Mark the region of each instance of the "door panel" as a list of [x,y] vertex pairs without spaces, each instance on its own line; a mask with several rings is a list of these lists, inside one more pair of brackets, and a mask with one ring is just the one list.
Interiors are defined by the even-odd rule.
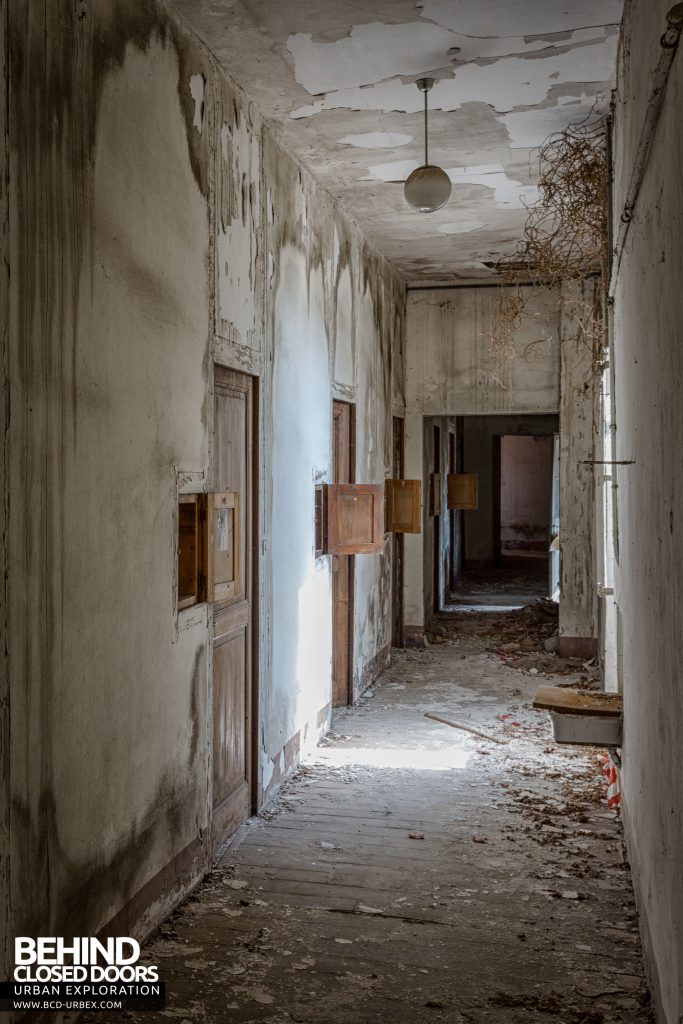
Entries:
[[[392,646],[402,647],[404,642],[404,539],[402,534],[394,533],[392,537]],[[404,420],[394,416],[393,420],[392,443],[392,471],[394,479],[403,479],[405,472],[405,443]]]
[[[333,675],[332,698],[334,707],[345,706],[351,703],[351,671],[353,631],[352,627],[353,605],[353,578],[354,564],[352,555],[333,555],[331,560],[333,601],[333,644],[332,661]],[[353,432],[353,408],[349,404],[335,401],[333,405],[333,483],[353,483],[355,472],[353,456],[354,443]]]
[[[448,521],[449,539],[448,582],[448,594],[455,588],[457,575],[457,547],[458,543],[457,530],[457,511],[449,507]],[[456,442],[456,432],[451,428],[448,439],[448,470],[449,476],[457,473]]]
[[434,501],[433,508],[434,512],[433,521],[433,612],[438,613],[441,609],[441,593],[442,573],[441,550],[441,431],[439,426],[433,425],[433,447]]
[[560,525],[560,453],[559,434],[553,434],[552,476],[551,501],[551,526],[549,570],[549,592],[551,599],[556,594],[559,601],[559,594],[561,574]]
[[213,579],[213,716],[212,831],[214,848],[250,814],[253,802],[252,739],[253,667],[252,663],[253,477],[253,387],[251,378],[217,366],[215,370],[214,397],[214,435],[212,471],[214,493],[210,513],[212,517],[212,543],[210,549],[213,564],[209,569],[209,580]]
[[218,807],[247,781],[246,765],[247,745],[244,723],[247,717],[246,698],[246,643],[245,630],[241,630],[238,634],[217,644],[214,648],[214,675],[222,684],[214,688],[214,723],[215,753],[213,765],[213,784],[214,802]]

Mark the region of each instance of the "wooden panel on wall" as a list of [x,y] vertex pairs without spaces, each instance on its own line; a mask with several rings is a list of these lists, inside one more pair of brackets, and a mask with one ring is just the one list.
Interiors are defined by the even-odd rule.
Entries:
[[241,559],[239,496],[233,492],[222,492],[208,495],[207,535],[208,539],[207,568],[207,589],[209,601],[218,602],[230,599],[243,594],[243,578],[240,573]]
[[385,482],[386,504],[386,531],[397,533],[421,533],[421,480],[412,480],[390,479]]
[[448,475],[447,481],[448,499],[448,509],[478,510],[478,478],[477,474],[457,473]]
[[352,484],[334,484],[327,487],[327,528],[328,550],[329,554],[366,554],[383,552],[383,510],[384,490],[382,485]]

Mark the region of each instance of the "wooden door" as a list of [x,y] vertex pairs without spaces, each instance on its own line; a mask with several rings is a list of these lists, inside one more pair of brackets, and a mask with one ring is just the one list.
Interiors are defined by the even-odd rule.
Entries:
[[[442,572],[441,549],[441,537],[440,492],[439,495],[439,502],[433,518],[433,611],[437,614],[441,609],[441,590]],[[433,473],[438,476],[438,487],[441,488],[441,431],[439,426],[433,425]]]
[[[352,703],[351,671],[353,636],[353,585],[354,559],[352,555],[332,555],[331,560],[333,592],[332,699],[334,708]],[[333,404],[333,483],[353,483],[355,475],[355,456],[353,406],[336,400]]]
[[[457,510],[451,508],[448,513],[449,521],[449,548],[448,571],[448,592],[455,588],[458,572]],[[449,475],[454,475],[457,471],[456,434],[454,429],[450,429],[448,440],[448,469]]]
[[[465,543],[465,519],[463,511],[459,510],[455,512],[456,518],[457,558],[455,569],[456,579],[461,575],[464,567],[466,544]],[[460,473],[464,472],[464,418],[459,416],[456,420],[456,473]]]
[[[212,540],[208,556],[214,567],[217,581],[213,598],[213,717],[212,833],[214,848],[252,812],[255,776],[252,764],[252,744],[254,715],[255,669],[253,662],[254,597],[253,588],[254,560],[253,540],[254,500],[254,391],[252,378],[217,366],[214,375],[214,419],[212,475],[216,501],[209,504],[208,515],[217,518],[208,531]],[[220,582],[226,574],[230,576],[229,583]]]
[[[403,625],[404,621],[404,535],[400,533],[392,533],[392,645],[396,647],[402,647],[404,643]],[[405,472],[405,459],[404,420],[394,416],[393,421],[392,446],[392,477],[397,480],[403,480]]]

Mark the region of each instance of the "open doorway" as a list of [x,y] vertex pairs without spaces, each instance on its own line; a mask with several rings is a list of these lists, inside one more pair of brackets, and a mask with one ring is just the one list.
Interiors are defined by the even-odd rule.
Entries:
[[478,503],[476,508],[458,512],[453,521],[451,544],[459,556],[452,561],[449,608],[478,606],[508,608],[520,607],[538,598],[552,596],[550,551],[557,501],[554,460],[559,417],[551,415],[502,416],[464,416],[458,419],[458,473],[473,474],[477,481]]
[[524,559],[547,564],[548,556],[552,492],[553,435],[502,435],[497,438],[499,448],[498,461],[497,527],[496,532],[497,560]]

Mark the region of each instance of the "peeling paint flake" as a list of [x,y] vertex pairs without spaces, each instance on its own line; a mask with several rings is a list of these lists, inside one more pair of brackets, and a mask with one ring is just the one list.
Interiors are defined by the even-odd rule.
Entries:
[[379,132],[365,133],[353,135],[348,135],[338,140],[340,145],[347,145],[370,150],[399,148],[408,144],[413,141],[414,136],[398,133],[383,132]]
[[[527,57],[504,57],[491,63],[480,64],[473,62],[457,67],[451,77],[437,80],[431,95],[430,106],[432,110],[454,111],[466,103],[486,103],[500,113],[508,113],[519,107],[531,106],[545,102],[552,87],[561,83],[609,83],[613,75],[616,56],[617,36],[609,36],[597,43],[547,55],[534,55],[534,60]],[[412,83],[397,81],[385,81],[373,86],[340,89],[291,112],[290,119],[309,117],[327,109],[377,110],[415,113],[422,109],[422,96]]]
[[222,126],[220,134],[222,156],[224,161],[228,160],[229,153],[228,146],[232,137],[232,133],[230,127],[226,122]]
[[203,75],[198,73],[191,76],[189,86],[191,94],[195,104],[193,120],[193,125],[201,134],[203,125],[205,80]]
[[249,129],[246,118],[242,117],[233,127],[224,122],[221,131],[222,173],[233,185],[225,191],[233,197],[231,205],[222,211],[222,220],[218,228],[217,243],[217,267],[218,309],[220,320],[229,323],[238,331],[242,344],[253,345],[256,325],[256,303],[255,299],[258,249],[258,229],[260,218],[260,207],[258,199],[258,185],[253,195],[251,187],[244,187],[245,181],[259,183],[260,153],[258,139]]
[[310,34],[298,33],[289,37],[287,47],[295,60],[295,78],[311,95],[374,83],[396,75],[413,76],[445,65],[444,56],[453,44],[450,31],[428,22],[415,22],[387,25],[381,22],[353,25],[349,35],[335,42],[316,42]]
[[582,92],[580,96],[559,97],[555,105],[539,109],[516,111],[498,117],[499,122],[504,125],[509,137],[509,144],[512,149],[535,148],[541,146],[550,134],[562,131],[570,125],[580,123],[589,116],[595,107],[595,97]]
[[460,0],[456,5],[450,0],[421,0],[421,17],[468,36],[490,37],[493,25],[497,36],[532,36],[619,23],[622,15],[622,0],[574,0],[570,3],[565,0],[536,0],[524,4],[512,3],[507,0],[487,0],[486,4],[477,0]]

